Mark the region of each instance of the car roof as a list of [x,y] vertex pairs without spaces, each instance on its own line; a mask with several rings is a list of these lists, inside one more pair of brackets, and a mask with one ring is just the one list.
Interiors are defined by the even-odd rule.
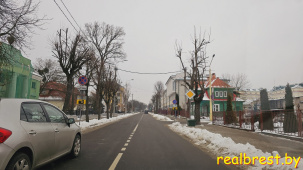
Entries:
[[6,124],[8,121],[11,125],[11,123],[16,123],[16,121],[20,120],[20,112],[21,104],[24,102],[34,102],[45,103],[49,103],[44,101],[32,99],[26,99],[8,98],[0,98],[0,124]]

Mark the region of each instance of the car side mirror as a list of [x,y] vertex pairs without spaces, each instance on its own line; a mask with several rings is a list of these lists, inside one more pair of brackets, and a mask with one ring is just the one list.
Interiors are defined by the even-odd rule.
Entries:
[[73,118],[68,118],[68,122],[67,123],[69,127],[70,125],[71,124],[75,123],[75,119]]

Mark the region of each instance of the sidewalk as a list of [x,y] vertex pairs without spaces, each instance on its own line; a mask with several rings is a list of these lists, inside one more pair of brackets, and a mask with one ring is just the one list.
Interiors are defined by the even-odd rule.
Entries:
[[[295,157],[303,157],[303,142],[292,140],[277,136],[273,136],[260,133],[231,128],[225,127],[224,126],[212,125],[205,122],[201,122],[201,126],[196,126],[196,128],[206,129],[208,131],[214,133],[220,134],[224,137],[228,137],[232,139],[234,142],[239,143],[245,144],[248,143],[255,146],[258,149],[262,150],[263,152],[267,152],[272,153],[273,151],[277,151],[281,156],[286,154],[284,153],[286,153],[290,156]],[[182,124],[187,124],[187,122],[186,118],[177,118],[176,120],[174,116],[167,116],[169,117],[173,120],[180,122]]]

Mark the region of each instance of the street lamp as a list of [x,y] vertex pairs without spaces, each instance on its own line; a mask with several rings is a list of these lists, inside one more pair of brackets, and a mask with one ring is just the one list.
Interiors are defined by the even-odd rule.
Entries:
[[212,59],[209,66],[209,90],[210,94],[209,92],[210,96],[209,94],[210,98],[210,104],[209,102],[210,108],[210,115],[209,116],[211,122],[212,120],[212,108],[213,110],[212,105],[212,88],[211,90],[212,86],[211,88],[212,77],[211,72],[211,67],[210,69],[212,61],[215,56],[215,54],[213,54]]

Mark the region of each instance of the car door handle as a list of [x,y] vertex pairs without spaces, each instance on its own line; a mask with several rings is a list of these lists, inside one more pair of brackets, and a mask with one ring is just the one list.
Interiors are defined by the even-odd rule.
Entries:
[[38,134],[37,133],[37,132],[32,130],[28,133],[32,135]]
[[60,131],[58,129],[54,129],[56,130],[54,131],[58,133]]

